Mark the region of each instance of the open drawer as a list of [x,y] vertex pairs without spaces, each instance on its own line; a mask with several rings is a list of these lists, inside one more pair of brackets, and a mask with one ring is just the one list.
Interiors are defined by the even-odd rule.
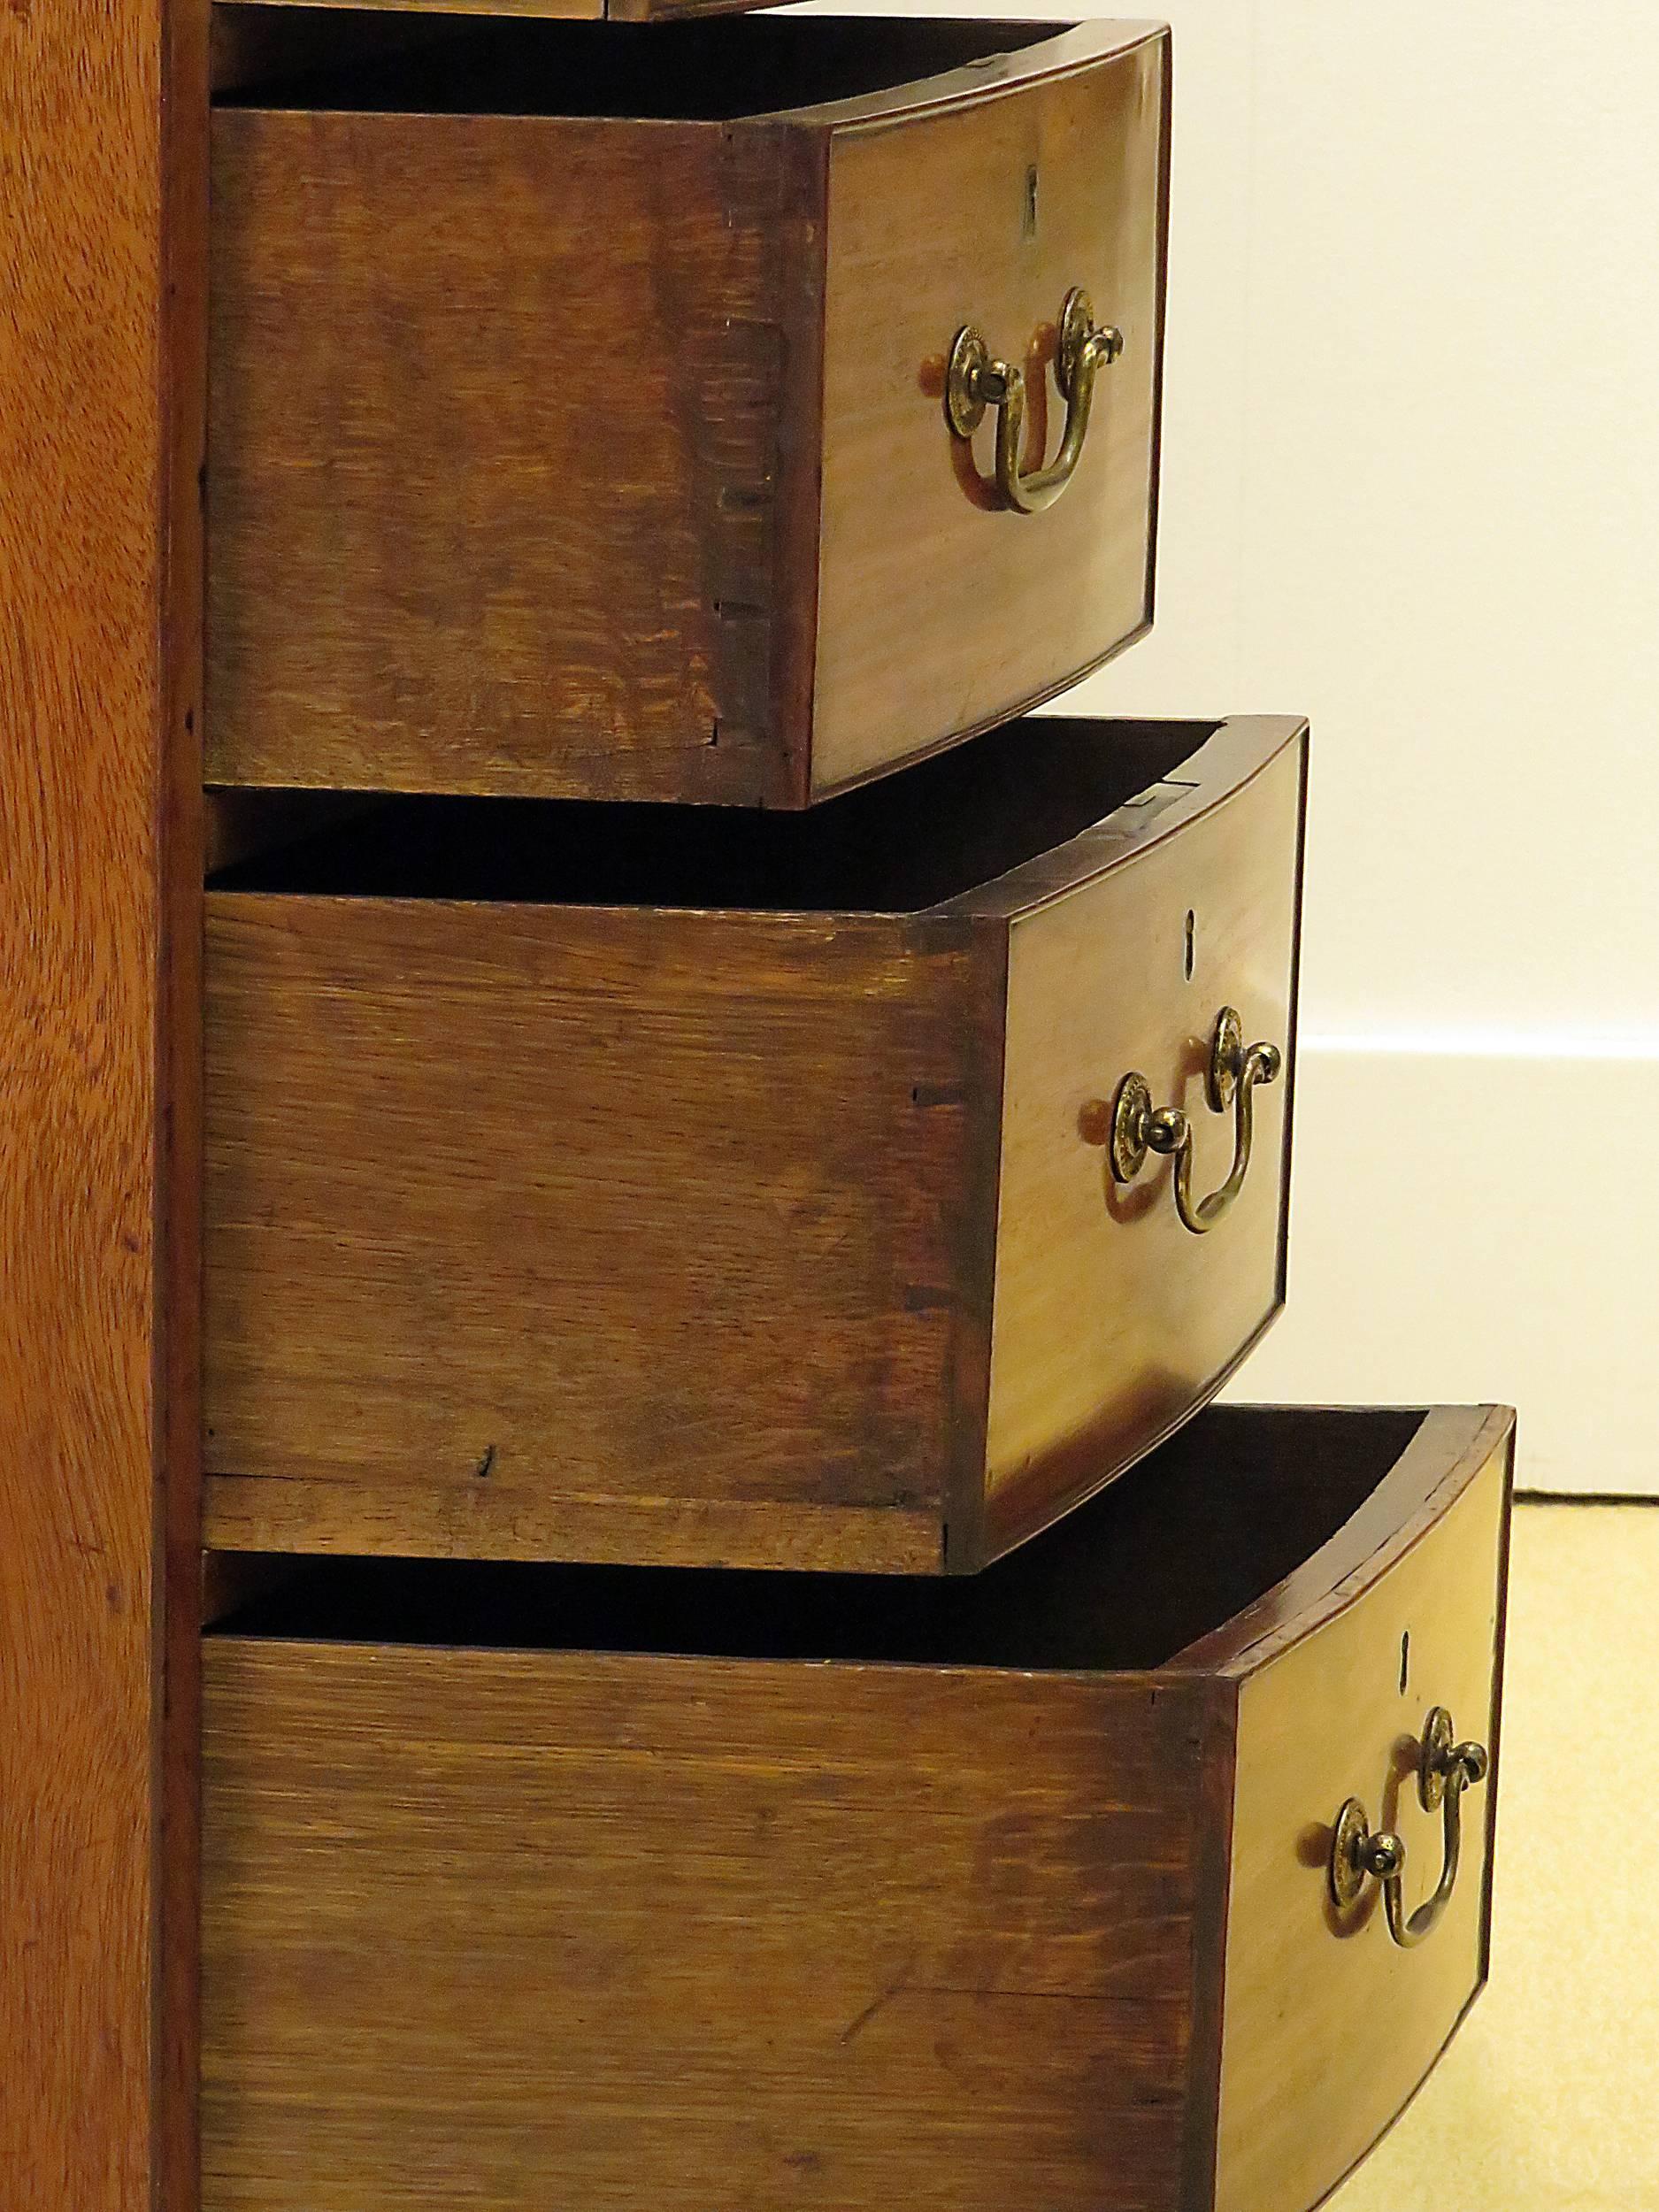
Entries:
[[1059,691],[1150,621],[1166,187],[1167,34],[1156,25],[794,18],[636,26],[460,21],[409,56],[320,66],[314,12],[268,11],[257,80],[224,92],[212,120],[206,772],[215,784],[804,806]]
[[410,799],[229,874],[207,899],[206,1540],[216,1548],[909,1571],[972,1572],[1118,1473],[1213,1393],[1282,1301],[1305,726],[1290,718],[1137,725],[1043,718],[1018,723],[807,814]]
[[[1056,1528],[971,1582],[323,1561],[210,1637],[205,1648],[204,2156],[205,2212],[546,2212],[800,2206],[926,2212],[1304,2212],[1363,2154],[1431,2068],[1486,1974],[1511,1418],[1493,1409],[1343,1412],[1219,1408]],[[1332,1874],[1337,1816],[1351,1797],[1404,1846],[1394,1904],[1351,1855]],[[1438,1808],[1419,1804],[1418,1745],[1436,1708],[1452,1715],[1462,1765]]]

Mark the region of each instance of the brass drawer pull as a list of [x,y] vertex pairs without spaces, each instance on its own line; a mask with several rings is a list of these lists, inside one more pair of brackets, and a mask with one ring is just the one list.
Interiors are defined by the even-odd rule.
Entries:
[[1116,326],[1095,325],[1088,296],[1075,287],[1064,302],[1055,368],[1056,382],[1069,406],[1061,447],[1052,464],[1022,475],[1020,466],[1026,394],[1023,370],[992,355],[981,333],[972,325],[962,326],[952,343],[947,375],[946,411],[952,432],[964,439],[972,438],[989,404],[997,406],[996,482],[1006,507],[1023,513],[1039,512],[1058,500],[1077,466],[1087,431],[1097,373],[1121,355],[1125,340]]
[[1189,1117],[1179,1107],[1155,1108],[1146,1078],[1135,1071],[1121,1080],[1113,1107],[1109,1156],[1114,1179],[1127,1184],[1140,1173],[1148,1151],[1174,1157],[1173,1187],[1176,1207],[1183,1225],[1194,1234],[1204,1234],[1222,1219],[1241,1190],[1252,1158],[1254,1090],[1258,1084],[1271,1084],[1281,1072],[1282,1056],[1277,1047],[1264,1041],[1244,1046],[1240,1017],[1232,1006],[1223,1006],[1216,1018],[1205,1083],[1208,1104],[1218,1115],[1233,1106],[1235,1116],[1234,1157],[1225,1182],[1194,1204],[1191,1190],[1194,1133]]
[[1426,1716],[1418,1756],[1417,1789],[1424,1809],[1443,1809],[1443,1868],[1434,1893],[1407,1917],[1403,1903],[1404,1841],[1393,1831],[1371,1830],[1362,1801],[1352,1797],[1340,1808],[1334,1827],[1328,1877],[1332,1899],[1340,1911],[1358,1900],[1369,1878],[1383,1882],[1387,1927],[1395,1944],[1407,1949],[1422,1941],[1437,1924],[1451,1898],[1458,1872],[1461,1847],[1461,1801],[1463,1790],[1484,1780],[1489,1768],[1486,1748],[1475,1742],[1455,1743],[1450,1714],[1438,1706]]

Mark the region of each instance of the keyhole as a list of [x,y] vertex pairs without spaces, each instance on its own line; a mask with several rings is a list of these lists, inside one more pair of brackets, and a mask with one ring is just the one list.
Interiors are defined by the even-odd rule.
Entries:
[[1194,910],[1188,910],[1185,917],[1183,966],[1185,979],[1189,982],[1194,979],[1195,956],[1195,915]]
[[1025,175],[1022,236],[1026,241],[1033,240],[1036,235],[1038,224],[1038,169],[1034,165],[1027,168]]
[[1409,1682],[1409,1634],[1408,1630],[1402,1634],[1401,1648],[1399,1690],[1402,1697],[1407,1694]]

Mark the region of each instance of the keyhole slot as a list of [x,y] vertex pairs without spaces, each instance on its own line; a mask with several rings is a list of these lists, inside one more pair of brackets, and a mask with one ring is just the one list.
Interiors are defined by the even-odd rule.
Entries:
[[1401,1647],[1399,1685],[1400,1694],[1403,1696],[1407,1694],[1409,1683],[1409,1630],[1402,1634]]
[[1026,242],[1034,240],[1037,234],[1039,177],[1037,166],[1032,165],[1025,172],[1022,226],[1022,236]]
[[1189,909],[1185,916],[1184,931],[1183,971],[1185,980],[1190,983],[1194,978],[1195,961],[1195,912]]

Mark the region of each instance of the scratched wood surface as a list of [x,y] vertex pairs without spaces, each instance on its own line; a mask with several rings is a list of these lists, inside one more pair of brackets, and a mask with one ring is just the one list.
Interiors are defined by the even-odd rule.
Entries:
[[897,2199],[931,2212],[1004,2212],[1011,2203],[1130,2212],[1175,2203],[1198,1860],[1202,1688],[1094,1679],[618,1655],[223,1641],[208,1644],[204,2202],[211,2212],[583,2212],[599,2206],[887,2208]]
[[[1164,42],[1150,26],[1096,26],[1043,39],[1041,27],[864,19],[670,25],[650,37],[601,26],[498,23],[368,63],[378,26],[425,23],[413,15],[343,16],[334,67],[326,67],[329,18],[256,6],[222,35],[213,155],[209,777],[221,784],[800,805],[1047,696],[1148,619],[1163,256]],[[957,325],[972,318],[1018,349],[1051,325],[1069,282],[1088,280],[1130,334],[1064,506],[1035,519],[987,513],[984,485],[945,422],[937,373]],[[929,587],[912,591],[903,548],[924,555]],[[1036,163],[1043,216],[1022,234]]]
[[206,8],[19,3],[0,12],[0,2196],[19,2212],[188,2212],[195,2201],[196,1517],[200,894],[199,648]]
[[[1260,1156],[1240,1219],[1198,1240],[1174,1226],[1165,1173],[1118,1205],[1079,1109],[1143,1057],[1160,1081],[1225,988],[1285,1048],[1300,815],[1301,725],[1107,725],[1022,722],[809,815],[406,805],[278,855],[209,894],[206,1410],[208,1540],[222,1548],[971,1572],[1119,1470],[1204,1398],[1277,1302],[1284,1187],[1283,1105],[1263,1105]],[[1147,956],[1195,900],[1206,915],[1202,985]],[[1059,932],[1071,950],[1059,976],[1009,956],[1028,926]]]
[[[1413,1413],[1226,1407],[1207,1412],[1125,1480],[978,1578],[918,1587],[890,1581],[383,1562],[315,1562],[207,1643],[204,2167],[207,2212],[582,2212],[589,2206],[920,2208],[1187,2212],[1271,2200],[1217,2191],[1218,2053],[1283,2047],[1285,2010],[1345,1987],[1344,1944],[1321,1926],[1288,1981],[1225,1976],[1229,1850],[1240,1856],[1247,1950],[1280,1919],[1317,1921],[1324,1878],[1306,1836],[1332,1816],[1322,1772],[1284,1774],[1248,1711],[1252,1683],[1296,1676],[1332,1626],[1397,1667],[1396,1590],[1448,1668],[1491,1675],[1493,1617],[1436,1595],[1501,1573],[1491,1514],[1459,1515],[1503,1421],[1483,1408]],[[1333,2176],[1320,2150],[1350,2141],[1340,2090],[1300,2062],[1275,2137],[1293,2147],[1273,2212],[1302,2212]],[[1341,1693],[1325,1686],[1301,1701],[1302,1735],[1327,1766],[1355,1753]],[[1416,2025],[1410,1959],[1381,1980],[1366,2025],[1381,2042]],[[1369,2112],[1374,2133],[1414,2085],[1394,2068]],[[1481,1895],[1490,1832],[1471,1840],[1469,1893]],[[1424,1547],[1463,1564],[1448,1583],[1417,1570]]]

